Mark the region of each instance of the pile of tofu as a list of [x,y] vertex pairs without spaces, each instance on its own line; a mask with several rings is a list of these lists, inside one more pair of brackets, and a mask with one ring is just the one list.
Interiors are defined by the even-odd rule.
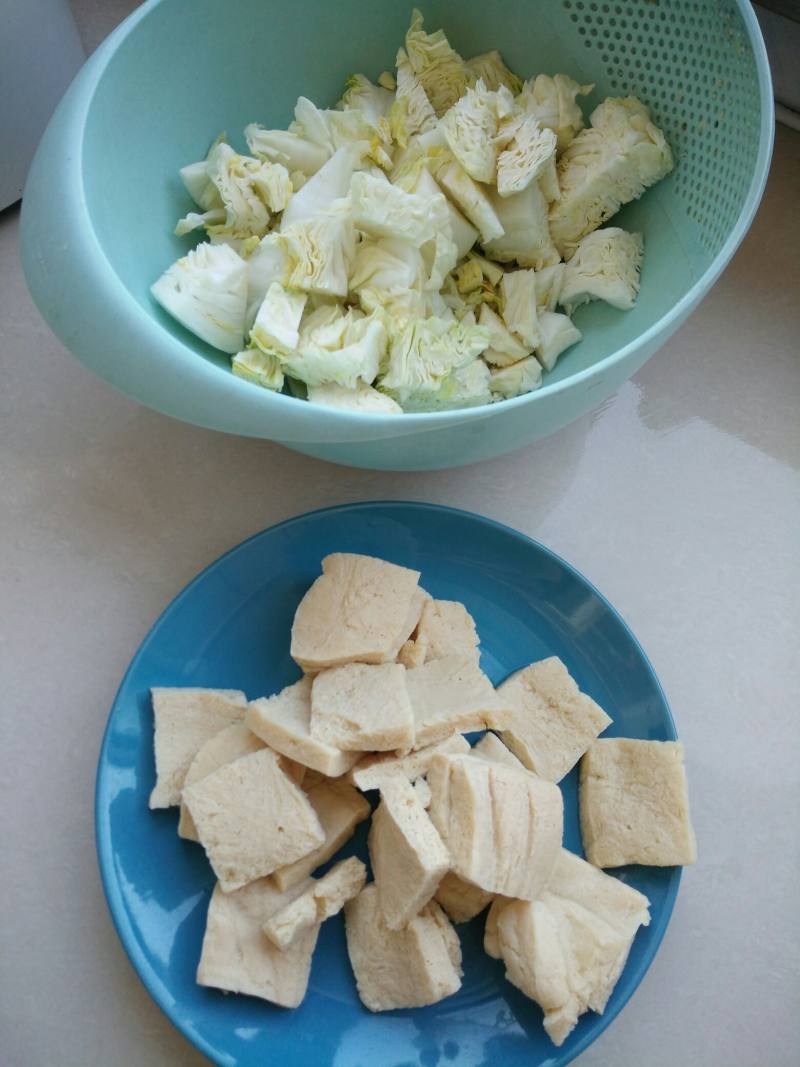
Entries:
[[[295,1008],[306,994],[313,953],[322,922],[344,909],[348,951],[360,998],[371,1012],[431,1005],[458,991],[462,978],[460,941],[454,927],[486,911],[484,949],[505,964],[506,978],[542,1007],[547,1034],[560,1045],[585,1011],[603,1012],[640,927],[649,923],[648,898],[600,869],[635,863],[660,866],[690,863],[695,858],[682,749],[678,743],[597,738],[612,722],[555,657],[528,665],[495,688],[479,666],[479,640],[473,619],[461,603],[432,599],[419,585],[419,572],[372,557],[338,552],[323,559],[321,572],[299,604],[292,627],[291,654],[304,673],[301,679],[275,695],[250,701],[236,690],[153,688],[156,782],[150,798],[151,808],[180,807],[179,835],[202,844],[216,877],[196,979],[201,984]],[[562,847],[564,813],[559,781],[580,761],[580,824],[588,862]],[[350,856],[314,877],[371,814],[368,842],[372,881],[362,860]],[[484,732],[472,748],[463,734]],[[375,813],[365,794],[375,794]]]

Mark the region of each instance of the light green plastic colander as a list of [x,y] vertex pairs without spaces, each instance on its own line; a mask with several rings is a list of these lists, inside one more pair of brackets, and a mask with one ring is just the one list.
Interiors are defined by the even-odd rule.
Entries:
[[356,70],[375,77],[392,63],[408,24],[410,7],[392,0],[285,3],[272,0],[153,0],[139,8],[98,50],[76,79],[48,128],[32,167],[23,207],[23,263],[32,294],[51,327],[71,350],[100,376],[151,407],[185,420],[225,431],[274,439],[295,449],[340,463],[387,469],[424,469],[454,466],[502,454],[552,432],[599,404],[650,357],[708,292],[749,227],[763,190],[771,152],[774,119],[769,69],[756,19],[747,0],[639,0],[609,4],[582,0],[434,3],[422,4],[429,30],[441,26],[465,57],[497,46],[513,69],[523,75],[563,72],[596,86],[586,110],[608,95],[636,94],[649,106],[676,153],[675,173],[615,217],[614,224],[644,232],[646,249],[640,297],[634,311],[623,313],[596,302],[575,312],[585,339],[565,355],[537,393],[493,406],[425,415],[379,416],[337,412],[271,393],[232,376],[227,358],[198,341],[153,304],[148,285],[194,242],[171,235],[176,220],[192,207],[178,179],[178,167],[202,157],[214,135],[225,129],[236,147],[244,148],[241,132],[249,121],[286,127],[300,93],[330,107],[338,98],[346,77]]

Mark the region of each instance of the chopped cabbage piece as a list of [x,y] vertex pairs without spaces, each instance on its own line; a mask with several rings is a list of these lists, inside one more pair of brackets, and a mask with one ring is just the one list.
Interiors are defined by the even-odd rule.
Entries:
[[505,232],[503,225],[489,196],[489,192],[477,184],[457,162],[452,162],[442,170],[437,179],[441,186],[469,220],[478,230],[484,246],[489,242],[502,238]]
[[570,315],[576,306],[594,299],[600,299],[621,310],[628,310],[633,307],[639,290],[643,240],[640,234],[627,232],[617,227],[609,227],[592,231],[580,241],[573,256],[565,266],[559,300]]
[[542,377],[542,368],[536,356],[532,355],[515,363],[491,371],[490,382],[490,387],[493,398],[498,399],[506,399],[518,396],[533,391],[541,385]]
[[376,239],[365,238],[357,245],[350,280],[350,291],[356,293],[361,289],[367,287],[384,290],[391,290],[395,288],[415,289],[421,292],[425,281],[425,264],[420,250],[414,244],[395,238],[384,237]]
[[[211,232],[226,232],[234,236],[262,236],[269,226],[271,210],[282,210],[291,193],[291,186],[286,169],[280,164],[264,162],[237,154],[228,144],[221,142],[212,149],[207,163],[209,176],[219,192],[225,209],[226,217],[223,225],[212,228]],[[281,168],[276,177],[271,173],[273,168]],[[280,207],[269,207],[273,202],[280,203]]]
[[348,195],[353,174],[361,159],[360,147],[356,145],[347,145],[338,149],[316,174],[309,179],[299,192],[294,195],[282,217],[280,229],[284,231],[290,226],[310,219],[328,210],[332,204]]
[[308,297],[306,293],[288,291],[278,282],[273,282],[270,286],[259,310],[250,334],[250,342],[265,352],[295,349],[299,340],[299,327]]
[[273,352],[265,352],[257,348],[247,348],[234,356],[232,360],[232,370],[235,375],[256,385],[275,391],[282,390],[284,383],[284,376],[279,359]]
[[488,259],[472,251],[468,257],[478,263],[484,277],[489,284],[493,287],[497,286],[501,281],[505,272],[502,267]]
[[505,235],[483,243],[483,248],[487,255],[502,262],[516,261],[520,265],[537,269],[557,263],[560,257],[551,237],[548,219],[548,205],[537,181],[533,182],[520,192],[506,198],[490,191],[490,203]]
[[540,342],[536,349],[536,355],[545,370],[552,370],[560,354],[567,348],[573,345],[582,339],[582,334],[574,325],[567,315],[554,312],[544,311],[539,315]]
[[374,84],[362,74],[354,74],[347,82],[345,92],[336,106],[341,110],[354,110],[362,112],[370,124],[377,129],[381,128],[381,121],[386,120],[395,98],[394,93],[378,85]]
[[437,392],[448,375],[476,359],[488,345],[488,331],[481,327],[465,325],[454,320],[447,321],[440,318],[431,318],[409,322],[391,337],[388,368],[380,383],[381,388],[394,398],[407,410],[410,402],[419,411],[426,395],[430,397]]
[[453,50],[441,28],[430,35],[423,30],[423,15],[414,8],[410,27],[405,38],[405,48],[411,67],[418,78],[437,116],[443,115],[463,94],[467,87],[467,69],[461,56]]
[[[452,153],[464,169],[474,180],[486,183],[494,181],[497,168],[497,145],[498,123],[501,117],[498,94],[487,90],[480,78],[474,88],[470,88],[441,118],[440,125]],[[508,111],[511,99],[509,94]]]
[[289,263],[286,284],[288,288],[334,296],[345,297],[348,291],[348,275],[355,251],[355,232],[350,214],[342,210],[332,210],[327,213],[291,225],[280,233],[279,238],[287,254]]
[[247,261],[263,239],[256,236],[252,236],[244,238],[239,238],[223,233],[211,233],[208,239],[210,244],[214,245],[219,244],[226,244],[234,251]]
[[402,414],[402,408],[390,397],[359,381],[354,390],[333,384],[310,386],[308,390],[308,398],[311,402],[340,410],[382,414]]
[[393,74],[389,71],[383,71],[379,76],[377,80],[380,86],[392,92],[395,92],[397,88],[397,80]]
[[454,277],[457,285],[458,292],[464,294],[472,292],[482,287],[484,281],[483,272],[477,258],[474,257],[466,260],[454,273]]
[[623,205],[639,197],[647,188],[667,175],[673,167],[672,154],[663,134],[652,122],[645,106],[634,97],[606,99],[591,115],[591,127],[581,131],[559,159],[558,170],[562,197],[550,210],[550,226],[554,242],[565,259],[572,254],[581,238],[601,225]]
[[531,354],[531,350],[522,343],[509,331],[501,318],[486,304],[482,304],[478,317],[478,324],[486,330],[489,340],[489,344],[483,354],[484,360],[494,366],[504,366],[517,362]]
[[380,118],[377,126],[373,125],[362,111],[353,109],[341,110],[336,109],[322,110],[305,97],[299,97],[295,109],[295,122],[298,129],[310,140],[326,149],[332,154],[342,146],[358,144],[363,146],[363,153],[383,167],[388,168],[393,163],[386,149],[391,142],[391,136],[388,119]]
[[219,191],[209,175],[207,160],[187,165],[180,169],[179,174],[188,193],[199,207],[206,212],[223,206]]
[[535,282],[537,306],[537,311],[555,311],[559,301],[565,266],[562,262],[535,271]]
[[357,309],[350,308],[345,314],[339,305],[317,308],[301,323],[300,336],[297,348],[289,353],[281,353],[280,358],[285,372],[292,377],[306,383],[309,387],[327,384],[336,384],[353,390],[359,381],[369,384],[374,381],[386,354],[388,336],[382,313],[378,312],[367,316]]
[[556,136],[553,131],[543,126],[532,116],[524,114],[515,114],[502,123],[499,136],[506,146],[497,159],[497,189],[500,197],[507,197],[523,190],[533,181],[545,176],[550,183],[554,172],[556,145]]
[[390,109],[389,117],[390,131],[393,138],[401,148],[406,148],[411,136],[435,129],[437,120],[436,114],[420,81],[413,69],[405,50],[399,49],[397,56],[397,86],[395,100]]
[[434,232],[447,224],[447,215],[444,197],[440,192],[435,198],[405,192],[402,188],[385,181],[380,181],[363,172],[355,172],[352,177],[350,188],[353,222],[359,230],[373,237],[398,237],[410,242],[423,243]]
[[577,102],[577,96],[586,95],[593,90],[594,85],[580,85],[571,78],[562,74],[557,74],[553,77],[541,75],[524,84],[517,103],[544,126],[552,130],[557,136],[557,150],[560,154],[584,126],[583,114]]
[[466,61],[468,84],[473,85],[481,78],[489,90],[498,90],[501,86],[508,89],[514,95],[518,94],[523,86],[523,80],[507,67],[499,51],[493,50],[471,58]]
[[328,149],[296,133],[280,130],[268,130],[255,123],[247,125],[244,131],[249,150],[254,157],[282,164],[290,172],[297,171],[309,177],[316,173],[330,157],[331,153]]
[[272,283],[277,281],[283,284],[288,276],[290,267],[287,252],[277,234],[269,234],[261,239],[246,261],[247,277],[247,308],[245,322],[246,331],[251,328],[260,307]]
[[368,285],[359,289],[358,294],[359,307],[367,314],[379,310],[384,311],[392,321],[398,324],[414,319],[425,318],[430,314],[429,294],[415,289],[405,289],[397,285],[387,290]]
[[[446,231],[447,235],[452,241],[455,246],[455,263],[464,258],[478,239],[478,232],[475,228],[447,198],[443,196],[446,209],[449,227]],[[422,167],[417,176],[416,181],[410,191],[430,198],[442,194],[441,188],[427,169]]]
[[505,273],[500,284],[502,303],[502,317],[509,330],[518,336],[531,352],[539,341],[537,305],[536,274],[533,270],[520,270]]
[[[425,390],[409,396],[403,406],[407,412],[423,412],[438,411],[479,406],[491,403],[492,395],[489,386],[491,376],[488,368],[482,359],[476,359],[467,365],[453,371],[443,378],[436,389],[432,391]],[[467,327],[466,319],[461,326]]]
[[179,322],[201,339],[219,350],[233,355],[243,349],[247,296],[247,266],[244,260],[226,244],[214,245],[202,243],[172,265],[151,287],[151,293],[161,306]]
[[196,212],[190,212],[177,222],[174,232],[176,236],[183,236],[199,228],[217,227],[224,226],[226,215],[224,208],[218,207],[209,210],[201,214]]

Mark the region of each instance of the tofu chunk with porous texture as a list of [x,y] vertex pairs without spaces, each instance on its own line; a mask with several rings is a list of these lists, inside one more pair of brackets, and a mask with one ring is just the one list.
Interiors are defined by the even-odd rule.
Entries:
[[374,883],[365,887],[359,895],[345,906],[347,946],[361,1000],[368,1009],[375,1012],[403,1008],[421,1007],[436,1003],[459,990],[461,983],[461,955],[458,937],[439,907],[432,901],[401,930],[391,930],[385,922],[379,901],[377,888]]
[[491,958],[501,959],[501,952],[498,934],[498,921],[501,913],[508,904],[513,902],[508,898],[499,895],[494,897],[487,913],[484,930],[484,939],[483,944],[484,950]]
[[524,765],[506,746],[497,735],[489,731],[471,748],[471,753],[474,757],[483,759],[490,762],[499,763],[520,770],[526,770]]
[[[227,763],[265,747],[265,743],[255,736],[243,723],[239,722],[226,727],[209,739],[198,751],[188,769],[184,781],[184,788],[195,783]],[[178,834],[188,840],[198,841],[196,828],[185,804],[181,801]]]
[[414,717],[405,682],[406,669],[399,663],[371,664],[351,663],[325,671],[315,677],[312,685],[310,731],[313,738],[347,751],[388,751],[411,747],[414,737]]
[[466,881],[451,871],[444,876],[438,887],[435,898],[453,922],[458,923],[467,922],[482,912],[491,902],[494,895]]
[[416,626],[423,606],[423,597],[418,586],[419,572],[368,556],[335,552],[322,561],[323,574],[316,580],[303,598],[297,610],[292,627],[291,655],[304,670],[316,671],[350,662],[382,663],[393,660]]
[[346,752],[313,736],[311,732],[311,703],[312,679],[306,676],[274,696],[253,701],[248,705],[245,722],[249,729],[277,751],[291,759],[330,777],[339,777],[348,771],[359,759],[360,753]]
[[683,759],[683,747],[681,743],[624,739],[596,740],[581,761],[579,798],[581,829],[584,849],[589,860],[598,867],[613,867],[630,864],[665,866],[692,864],[696,858],[696,842],[689,815],[688,788]]
[[274,870],[273,879],[278,889],[285,890],[301,882],[326,861],[351,837],[357,825],[369,817],[371,809],[369,803],[351,786],[343,782],[324,780],[316,783],[307,790],[307,797],[317,815],[324,834],[324,841],[317,847],[292,863]]
[[246,702],[245,694],[238,690],[224,690],[193,688],[173,688],[159,687],[151,690],[154,719],[154,741],[156,772],[156,783],[150,795],[149,804],[150,809],[163,808],[180,804],[181,791],[188,768],[199,749],[220,730],[244,717]]
[[459,734],[454,733],[441,740],[403,756],[371,755],[364,756],[348,774],[347,778],[363,792],[378,789],[382,781],[394,774],[399,774],[411,782],[415,782],[427,774],[432,760],[438,754],[465,754],[469,752],[470,746],[466,739]]
[[425,604],[417,627],[412,639],[404,645],[398,659],[408,667],[419,667],[422,663],[452,655],[479,658],[479,639],[473,618],[461,602],[429,599]]
[[321,878],[315,881],[298,896],[272,915],[263,925],[263,933],[279,949],[287,949],[301,933],[314,927],[337,914],[347,902],[358,894],[364,886],[366,878],[366,867],[357,857],[350,857],[336,865]]
[[489,892],[526,900],[533,900],[547,884],[560,850],[563,830],[563,800],[558,787],[527,772],[471,756],[440,756],[434,757],[428,777],[432,797],[430,816],[450,853],[452,870],[461,877]]
[[648,900],[641,894],[563,849],[547,889],[535,902],[513,901],[498,912],[496,924],[497,945],[505,963],[507,979],[539,1003],[545,1013],[544,1028],[556,1045],[562,1044],[582,1013],[589,1009],[602,1013],[621,973],[638,927],[649,923]]
[[369,836],[369,850],[373,873],[386,925],[394,930],[404,927],[433,896],[449,865],[449,855],[411,784],[402,776],[394,776],[381,784],[381,801],[373,816]]
[[419,748],[443,739],[452,733],[481,730],[487,727],[504,728],[508,722],[509,710],[503,698],[496,693],[490,681],[480,669],[474,657],[448,656],[424,664],[407,672],[406,681],[415,719],[415,747]]
[[184,790],[183,799],[194,822],[200,840],[223,890],[230,892],[308,854],[324,842],[325,836],[316,813],[305,794],[281,769],[278,755],[267,747],[226,764]]
[[252,995],[291,1009],[300,1005],[306,993],[313,951],[318,937],[319,924],[306,929],[295,938],[286,950],[280,950],[263,935],[262,926],[266,919],[289,903],[293,894],[285,894],[276,889],[268,877],[253,882],[235,892],[225,893],[219,884],[215,887],[209,906],[201,957],[197,972],[197,983],[230,992]]
[[503,741],[524,765],[541,777],[557,782],[567,774],[601,732],[611,724],[611,718],[588,696],[580,691],[561,660],[555,656],[530,665],[514,674],[499,687],[498,691],[512,710],[508,728],[501,733]]

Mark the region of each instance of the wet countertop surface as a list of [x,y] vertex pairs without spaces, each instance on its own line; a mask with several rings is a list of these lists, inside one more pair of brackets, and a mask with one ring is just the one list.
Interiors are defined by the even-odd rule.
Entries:
[[[153,619],[194,574],[228,548],[267,525],[317,507],[364,499],[420,499],[478,511],[533,536],[568,559],[605,593],[637,634],[659,674],[685,745],[699,863],[686,871],[670,928],[652,968],[620,1017],[579,1061],[586,1067],[743,1067],[792,1065],[800,1040],[799,939],[800,670],[800,134],[778,126],[775,156],[765,200],[748,237],[713,292],[668,344],[602,408],[519,454],[471,468],[441,473],[385,474],[326,466],[266,442],[224,436],[176,422],[144,409],[96,379],[62,349],[31,304],[18,266],[18,209],[0,213],[0,311],[3,382],[0,392],[0,659],[3,771],[0,781],[4,879],[0,950],[0,1019],[5,1061],[11,1065],[160,1065],[197,1067],[205,1061],[154,1006],[125,957],[106,909],[95,862],[92,812],[95,766],[105,719],[122,673]],[[84,39],[91,48],[130,5],[85,2],[77,7]]]

